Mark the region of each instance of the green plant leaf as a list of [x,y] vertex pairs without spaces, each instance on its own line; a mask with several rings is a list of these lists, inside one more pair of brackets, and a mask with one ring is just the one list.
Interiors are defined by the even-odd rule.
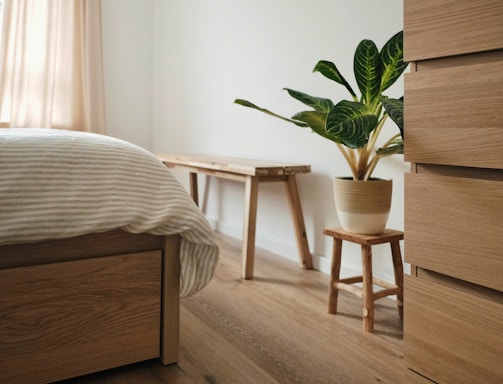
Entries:
[[242,99],[235,99],[234,102],[236,104],[250,108],[255,109],[264,113],[280,119],[294,124],[301,127],[307,127],[307,124],[303,122],[290,119],[286,117],[277,114],[266,109],[260,107],[246,100]]
[[404,125],[403,118],[403,98],[398,99],[384,98],[381,101],[387,113],[391,119],[395,122],[399,129],[403,140],[403,136]]
[[[381,157],[403,152],[403,99],[390,99],[382,93],[398,80],[409,64],[403,62],[403,32],[401,31],[389,39],[379,52],[373,40],[362,40],[355,51],[353,66],[355,78],[362,95],[358,97],[350,85],[331,61],[320,60],[316,65],[312,72],[320,72],[323,76],[344,86],[351,95],[352,101],[343,100],[335,105],[331,100],[313,96],[285,87],[289,95],[314,110],[302,111],[289,118],[279,115],[245,100],[236,99],[234,103],[254,109],[304,128],[311,128],[313,132],[336,143],[352,171],[354,177],[358,179],[371,177],[376,165]],[[377,154],[369,159],[388,115],[398,125],[401,135],[395,134],[385,142],[384,147],[377,150]],[[362,149],[355,153],[350,149]]]
[[333,108],[334,104],[330,99],[315,97],[302,92],[287,88],[283,88],[288,92],[290,96],[296,99],[306,105],[312,108],[316,111],[323,112],[328,112]]
[[304,122],[317,134],[331,141],[338,143],[342,143],[339,137],[332,135],[326,131],[325,127],[327,116],[327,112],[309,111],[303,111],[293,115],[292,119],[298,120]]
[[320,60],[316,65],[313,70],[313,72],[319,72],[325,77],[334,81],[342,85],[344,85],[351,95],[355,98],[357,97],[355,93],[350,85],[342,75],[337,68],[334,63],[330,62],[331,61]]
[[379,63],[379,52],[377,46],[373,41],[367,39],[361,41],[355,52],[354,59],[354,71],[357,84],[362,94],[362,103],[374,109],[378,101],[380,85],[381,85],[381,71]]
[[381,93],[394,84],[407,67],[408,63],[403,61],[403,31],[400,31],[388,40],[383,47],[380,53],[380,64],[382,68],[380,91]]
[[329,135],[338,138],[342,143],[350,148],[361,148],[368,142],[370,132],[375,129],[378,123],[378,117],[374,114],[362,103],[343,100],[336,105],[327,115],[326,128]]
[[305,122],[312,129],[317,132],[323,133],[325,130],[325,125],[327,114],[326,112],[312,111],[303,111],[292,116],[293,120]]

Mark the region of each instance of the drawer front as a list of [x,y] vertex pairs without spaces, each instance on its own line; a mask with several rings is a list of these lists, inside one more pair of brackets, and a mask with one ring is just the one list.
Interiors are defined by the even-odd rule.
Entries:
[[503,182],[426,174],[413,174],[405,174],[405,259],[408,263],[487,287],[503,291]]
[[413,162],[501,169],[503,165],[503,157],[501,153],[503,146],[503,61],[496,61],[471,65],[416,72],[405,74],[405,160]]
[[406,61],[413,61],[425,59],[498,49],[503,48],[503,2],[499,0],[484,0],[470,1],[448,0],[404,0],[404,57]]
[[448,287],[443,284],[405,275],[404,327],[405,357],[406,367],[436,382],[457,384],[488,383],[503,383],[503,365],[500,360],[503,355],[503,321],[501,315],[503,311],[503,299],[500,294],[498,301],[472,295],[466,292]]
[[51,382],[156,357],[160,355],[161,281],[161,251],[151,251],[142,253],[0,270],[0,341],[0,383]]

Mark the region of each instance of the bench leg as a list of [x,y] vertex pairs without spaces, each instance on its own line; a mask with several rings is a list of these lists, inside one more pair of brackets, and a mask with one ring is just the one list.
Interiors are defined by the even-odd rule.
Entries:
[[211,177],[210,175],[206,175],[205,178],[205,182],[203,196],[202,201],[200,205],[201,210],[205,215],[207,211],[208,201],[209,190],[210,188]]
[[365,331],[369,332],[373,332],[374,324],[374,308],[373,285],[372,258],[371,246],[367,245],[362,245],[362,258],[363,282],[362,286],[363,292],[363,327]]
[[258,177],[254,176],[247,176],[245,186],[245,205],[243,231],[242,262],[242,277],[245,279],[253,279],[255,247],[256,221],[258,194]]
[[190,172],[190,193],[192,198],[196,204],[197,205],[199,204],[198,201],[199,200],[198,195],[198,184],[197,173],[193,172]]
[[296,181],[295,174],[287,176],[285,183],[289,204],[294,226],[299,254],[302,265],[306,269],[312,269],[312,257],[309,248],[305,226],[301,204]]

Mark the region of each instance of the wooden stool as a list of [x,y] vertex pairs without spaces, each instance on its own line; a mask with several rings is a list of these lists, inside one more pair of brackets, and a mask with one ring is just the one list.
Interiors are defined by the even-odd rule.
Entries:
[[[338,291],[341,289],[354,294],[363,299],[363,327],[365,331],[372,332],[374,327],[374,301],[387,296],[393,295],[397,295],[397,303],[400,319],[403,319],[403,265],[402,261],[399,241],[403,240],[404,236],[403,232],[390,229],[386,229],[382,234],[376,235],[365,235],[346,232],[340,228],[330,228],[323,231],[324,234],[334,238],[329,291],[328,312],[334,315],[337,311],[337,305]],[[395,281],[394,285],[372,276],[372,260],[371,245],[390,243],[393,262]],[[361,245],[362,265],[362,275],[340,279],[340,272],[342,248],[342,241],[344,240]],[[373,287],[374,283],[384,289],[374,292]],[[362,288],[351,285],[356,283],[362,283]]]

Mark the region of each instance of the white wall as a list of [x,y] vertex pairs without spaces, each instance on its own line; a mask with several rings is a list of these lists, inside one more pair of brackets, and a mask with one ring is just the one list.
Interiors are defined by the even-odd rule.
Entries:
[[[402,28],[402,0],[353,0],[349,1],[333,0],[256,0],[252,1],[218,0],[103,0],[106,20],[111,23],[105,30],[105,56],[110,85],[107,95],[109,128],[116,134],[158,152],[198,152],[312,164],[312,173],[299,176],[298,180],[309,242],[316,267],[327,273],[329,269],[332,241],[321,233],[324,227],[338,226],[332,195],[332,177],[348,175],[349,171],[333,143],[324,140],[308,131],[233,104],[234,98],[244,98],[288,116],[298,111],[301,105],[290,98],[281,88],[288,87],[335,100],[346,96],[343,88],[311,71],[317,61],[323,59],[334,61],[353,85],[352,58],[355,47],[362,38],[372,38],[380,48],[388,38]],[[282,184],[260,185],[257,223],[257,245],[298,261],[293,230]],[[219,231],[240,238],[242,227],[243,185],[231,181],[211,180],[208,217]],[[389,226],[403,230],[403,173],[409,169],[400,155],[383,160],[374,176],[394,179],[394,194]],[[374,247],[374,265],[376,274],[387,280],[393,280],[392,265],[387,246]],[[348,243],[343,256],[343,275],[358,270],[360,265],[360,249]],[[389,96],[401,96],[404,88],[398,84]],[[138,125],[148,126],[151,117],[152,133],[138,129]],[[187,186],[187,174],[179,173],[178,177]],[[149,64],[153,64],[153,78],[148,72]],[[153,87],[153,95],[147,95],[149,87]],[[152,115],[148,116],[150,102]]]
[[107,134],[129,141],[146,148],[151,149],[152,133],[153,35],[153,0],[102,0],[103,58],[104,66]]

